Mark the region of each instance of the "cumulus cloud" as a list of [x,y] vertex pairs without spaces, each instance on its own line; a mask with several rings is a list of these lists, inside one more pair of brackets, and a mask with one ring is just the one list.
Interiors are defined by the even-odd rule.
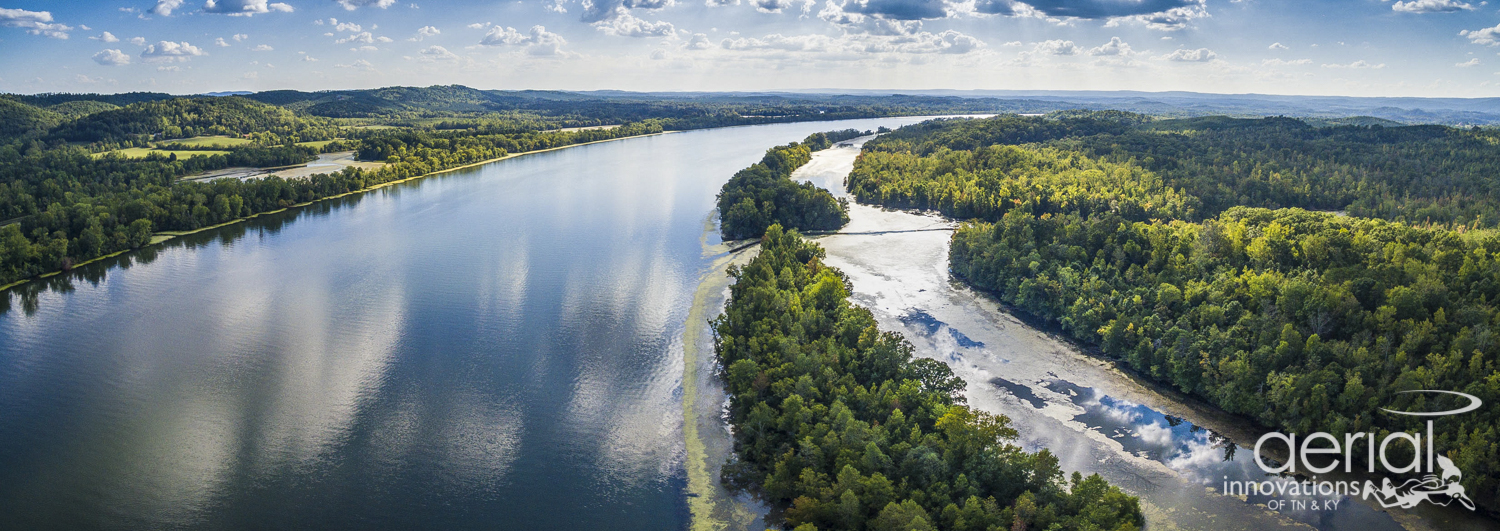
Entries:
[[1080,49],[1073,41],[1067,40],[1047,40],[1035,44],[1033,48],[1033,53],[1038,53],[1051,55],[1068,56],[1079,54]]
[[183,0],[158,0],[155,6],[149,11],[153,14],[161,16],[170,16],[173,11],[181,7],[183,3]]
[[374,42],[374,36],[369,32],[360,32],[335,41],[337,44],[358,43],[370,44]]
[[1262,66],[1294,66],[1307,65],[1312,63],[1312,59],[1283,60],[1278,58],[1271,59],[1262,60]]
[[418,29],[413,40],[420,41],[428,37],[438,36],[441,32],[438,28],[429,25]]
[[650,56],[651,60],[665,60],[669,57],[667,53],[664,49],[654,49]]
[[21,9],[12,9],[0,8],[0,26],[23,29],[28,33],[34,35],[44,35],[48,37],[59,39],[69,39],[69,32],[74,29],[70,26],[54,22],[52,14],[47,11],[29,11]]
[[650,22],[624,12],[618,16],[597,22],[593,24],[595,28],[604,33],[610,35],[628,37],[669,37],[675,34],[675,28],[671,23],[663,21]]
[[142,37],[135,37],[128,40],[128,42],[137,46],[145,46],[147,41]]
[[661,9],[675,5],[675,0],[582,0],[583,12],[581,16],[581,21],[592,24],[616,18],[628,14],[631,9],[639,9],[651,11]]
[[459,56],[453,53],[441,46],[434,45],[420,51],[421,59],[428,62],[445,61],[456,61],[460,59]]
[[686,45],[686,48],[694,50],[702,50],[710,48],[712,45],[706,34],[700,33],[694,34]]
[[1480,60],[1477,58],[1472,58],[1468,61],[1454,64],[1457,67],[1466,68],[1476,66],[1480,64]]
[[265,51],[273,51],[273,47],[269,45],[264,44],[260,44],[250,49],[253,51],[258,51],[256,52]]
[[237,42],[241,42],[246,40],[250,37],[246,34],[236,34],[231,37]]
[[1179,49],[1158,58],[1170,61],[1185,62],[1206,62],[1216,58],[1218,54],[1206,48],[1201,48],[1197,49]]
[[214,45],[221,47],[228,47],[231,45],[222,38],[216,38]]
[[1413,0],[1409,1],[1397,1],[1392,6],[1392,10],[1397,12],[1412,13],[1448,13],[1462,11],[1471,11],[1476,9],[1472,4],[1451,0]]
[[1469,38],[1473,43],[1478,44],[1492,46],[1500,45],[1500,24],[1494,27],[1484,28],[1477,30],[1462,30],[1459,35]]
[[159,41],[158,43],[147,46],[145,50],[141,52],[140,57],[147,62],[158,62],[165,63],[186,61],[195,56],[208,55],[203,50],[186,42]]
[[363,7],[373,7],[385,9],[395,4],[395,0],[335,0],[335,3],[350,11]]
[[1127,56],[1133,53],[1130,45],[1117,37],[1112,37],[1110,42],[1088,50],[1087,54],[1091,56]]
[[268,0],[206,0],[202,10],[207,13],[227,14],[233,16],[248,16],[273,12],[292,12],[295,10],[287,3],[268,3]]
[[[765,13],[779,13],[784,9],[790,8],[794,6],[793,0],[750,0],[751,5],[755,7],[757,11]],[[717,0],[707,0],[711,6]],[[738,4],[737,0],[733,3]],[[720,5],[727,5],[722,3]]]
[[92,56],[93,60],[100,65],[111,66],[125,65],[130,64],[131,60],[130,56],[117,49],[106,49]]
[[550,56],[567,55],[561,48],[568,43],[563,37],[555,33],[546,31],[545,27],[540,25],[533,26],[525,35],[512,28],[497,25],[492,27],[480,41],[480,45],[491,46],[526,46],[526,52],[531,55],[542,56]]
[[107,31],[103,31],[101,35],[97,36],[92,36],[88,38],[91,40],[95,40],[108,43],[118,42],[119,40],[116,36],[111,33]]
[[554,1],[545,8],[545,9],[552,12],[559,13],[567,13],[567,9],[564,5],[566,0],[552,0]]
[[946,17],[948,13],[948,2],[944,0],[846,0],[840,7],[843,12],[874,16],[882,18],[898,20],[914,20],[933,19]]
[[1286,50],[1290,48],[1278,42],[1274,42],[1267,49],[1276,50]]
[[1115,26],[1122,22],[1138,23],[1155,30],[1172,31],[1184,28],[1191,20],[1208,16],[1205,0],[976,0],[973,7],[975,13],[992,15],[1070,19],[1105,19],[1109,21],[1105,26]]
[[1382,69],[1386,66],[1384,63],[1376,64],[1362,60],[1358,60],[1348,64],[1326,64],[1320,65],[1324,68],[1339,69]]

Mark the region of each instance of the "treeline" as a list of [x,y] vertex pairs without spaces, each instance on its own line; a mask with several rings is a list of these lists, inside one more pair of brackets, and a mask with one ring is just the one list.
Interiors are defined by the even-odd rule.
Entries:
[[1085,478],[1076,472],[1066,481],[1056,458],[1046,450],[1029,454],[1010,442],[1017,436],[1008,419],[966,407],[960,393],[966,385],[940,361],[912,357],[913,347],[898,334],[880,331],[870,311],[850,304],[847,281],[838,270],[822,265],[823,249],[774,224],[763,236],[759,255],[744,267],[729,269],[735,279],[725,313],[714,321],[715,348],[731,398],[729,409],[737,460],[725,467],[726,480],[757,488],[769,502],[785,508],[786,523],[800,531],[827,530],[911,531],[916,530],[1136,530],[1144,523],[1137,501],[1095,475]]
[[1191,218],[1200,201],[1172,189],[1153,173],[1131,163],[1115,163],[1052,148],[1030,149],[1004,145],[993,145],[967,150],[938,149],[925,156],[903,151],[872,150],[864,152],[846,180],[850,192],[859,201],[901,208],[932,209],[960,219],[998,219],[1013,208],[1036,212],[1077,212],[1085,215],[1097,212],[1112,212],[1131,220]]
[[186,138],[198,136],[256,134],[274,135],[277,141],[295,142],[325,140],[337,137],[338,129],[324,119],[300,117],[288,110],[239,97],[202,97],[198,98],[179,98],[135,103],[122,107],[87,115],[65,123],[49,131],[45,139],[72,142],[98,142],[127,140],[156,140]]
[[[176,179],[200,171],[230,166],[231,161],[278,165],[288,160],[275,157],[311,157],[315,150],[304,147],[250,148],[231,150],[231,154],[173,160],[157,156],[134,160],[116,156],[93,158],[81,147],[46,149],[36,143],[19,151],[15,145],[0,147],[0,212],[19,219],[0,227],[0,285],[62,269],[99,256],[144,245],[153,232],[192,230],[386,183],[502,156],[508,152],[491,144],[466,142],[461,139],[406,137],[417,144],[385,159],[386,165],[377,170],[346,169],[337,173],[290,180],[274,177],[247,180],[223,179],[207,182],[180,182]],[[530,137],[517,140],[518,145],[550,147],[661,131],[659,124],[629,124],[612,130],[549,134],[543,144]],[[256,161],[230,158],[253,156],[267,157]]]
[[[959,227],[949,251],[954,275],[1027,313],[1058,324],[1069,335],[1122,360],[1142,375],[1289,433],[1426,431],[1414,417],[1383,414],[1379,410],[1433,411],[1451,408],[1441,397],[1400,393],[1420,389],[1459,390],[1491,403],[1500,399],[1496,327],[1500,327],[1500,235],[1484,217],[1433,216],[1447,225],[1414,224],[1403,212],[1418,205],[1471,205],[1477,213],[1494,207],[1496,178],[1489,161],[1500,155],[1488,132],[1434,127],[1340,127],[1316,129],[1285,119],[1243,120],[1221,118],[1133,125],[1131,131],[1067,137],[1020,146],[981,146],[949,151],[946,141],[968,146],[988,138],[1041,138],[1004,133],[1006,123],[1026,125],[1026,130],[1067,130],[1011,118],[992,124],[926,124],[927,135],[901,132],[862,155],[850,180],[862,200],[937,209],[977,220]],[[1500,506],[1500,447],[1495,444],[1500,411],[1492,408],[1440,420],[1434,446],[1458,464],[1469,496],[1492,511]],[[1352,201],[1347,210],[1397,219],[1392,221],[1289,209],[1272,210],[1229,205],[1234,202],[1307,205],[1328,208],[1347,206],[1334,196]],[[1394,209],[1371,213],[1358,205],[1399,186],[1408,188]],[[991,153],[1045,164],[975,163]],[[1392,448],[1393,463],[1410,458],[1409,449]],[[1060,190],[1072,190],[1080,200],[1058,201]],[[1132,177],[1109,179],[1111,167]]]
[[[1046,117],[1003,116],[981,120],[936,120],[900,129],[867,144],[866,151],[943,159],[948,152],[971,151],[994,145],[1016,145],[1031,151],[1057,150],[1100,160],[1094,163],[1145,169],[1165,186],[1195,200],[1195,211],[1173,215],[1182,219],[1210,218],[1234,206],[1346,211],[1351,215],[1419,223],[1492,227],[1500,226],[1500,131],[1432,126],[1385,127],[1349,125],[1319,128],[1292,118],[1239,119],[1220,117],[1151,121],[1141,116],[1117,112],[1065,112]],[[905,188],[889,198],[876,199],[868,188],[860,199],[885,202],[904,200],[924,187],[918,183],[943,177],[943,173],[911,176],[917,183],[881,184],[881,188]],[[975,216],[994,221],[1005,211]],[[1104,184],[1090,179],[1080,185]],[[904,180],[902,176],[886,176],[888,180]]]
[[812,152],[826,149],[839,142],[873,133],[850,129],[812,134],[802,141],[771,148],[761,161],[736,173],[722,188],[716,199],[722,237],[727,240],[761,237],[769,226],[778,224],[788,228],[800,230],[836,230],[848,223],[847,207],[844,201],[834,198],[831,193],[810,183],[797,183],[789,180],[793,171],[810,161]]

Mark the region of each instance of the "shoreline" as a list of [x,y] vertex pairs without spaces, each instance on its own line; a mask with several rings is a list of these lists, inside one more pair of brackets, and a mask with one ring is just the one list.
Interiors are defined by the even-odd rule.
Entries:
[[291,209],[305,207],[319,202],[367,192],[392,185],[413,181],[440,174],[492,163],[527,155],[556,151],[576,147],[629,139],[642,138],[676,133],[681,131],[663,131],[656,133],[652,133],[607,139],[510,154],[499,157],[476,162],[397,180],[377,184],[356,190],[291,205],[283,208],[257,213],[216,224],[185,231],[161,231],[153,233],[148,243],[139,248],[127,249],[96,257],[74,264],[67,270],[55,270],[0,286],[0,292],[4,292],[16,287],[55,276],[89,264],[170,241],[174,239],[251,220],[261,216],[281,213]]

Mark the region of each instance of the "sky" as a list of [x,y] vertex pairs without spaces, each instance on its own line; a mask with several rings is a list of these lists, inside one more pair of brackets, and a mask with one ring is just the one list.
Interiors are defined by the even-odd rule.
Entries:
[[484,89],[703,91],[842,89],[1120,90],[1363,96],[1500,97],[1500,2],[1445,0],[577,0],[469,1],[403,0],[0,0],[0,93],[149,91],[188,94],[220,91],[317,90],[458,84]]

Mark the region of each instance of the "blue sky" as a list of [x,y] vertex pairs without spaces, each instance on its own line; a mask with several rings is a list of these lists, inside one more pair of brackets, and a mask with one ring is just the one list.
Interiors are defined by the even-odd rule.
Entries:
[[239,90],[367,88],[394,85],[456,84],[499,89],[745,90],[834,88],[911,90],[940,89],[1182,90],[1227,93],[1500,97],[1500,4],[1451,0],[1239,0],[743,0],[550,0],[463,2],[423,0],[185,0],[70,1],[0,0],[0,91],[25,93],[155,91],[178,93]]

